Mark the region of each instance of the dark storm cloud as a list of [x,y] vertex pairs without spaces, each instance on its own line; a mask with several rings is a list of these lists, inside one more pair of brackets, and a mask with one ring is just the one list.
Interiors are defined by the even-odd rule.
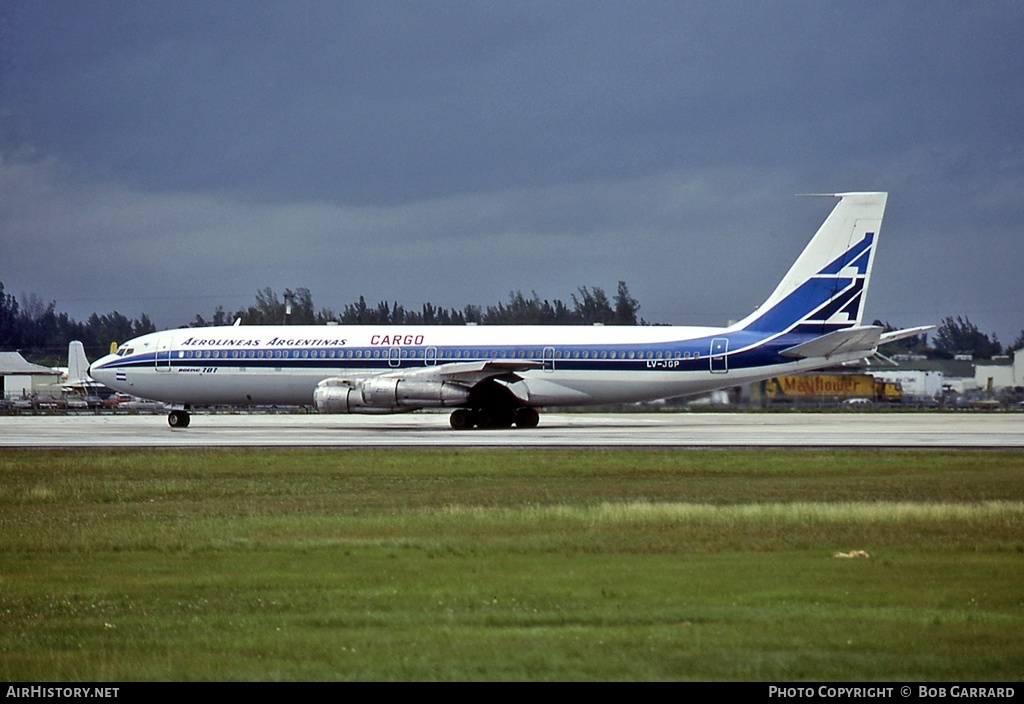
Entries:
[[665,167],[762,163],[823,163],[859,145],[872,151],[900,143],[964,138],[972,123],[990,129],[1020,103],[1020,87],[1015,98],[978,95],[990,89],[976,79],[1014,54],[1011,34],[975,36],[994,27],[975,11],[943,14],[940,25],[914,7],[808,4],[720,4],[548,3],[487,6],[479,3],[193,3],[147,4],[69,3],[51,17],[18,4],[8,27],[14,70],[6,91],[15,105],[12,131],[47,151],[154,189],[228,189],[267,198],[325,198],[340,202],[392,202],[465,191],[600,177],[626,177]]
[[[454,305],[495,302],[514,288],[567,299],[577,285],[613,286],[624,277],[652,321],[712,323],[741,316],[767,294],[831,205],[792,201],[793,192],[887,189],[892,194],[868,312],[907,326],[962,312],[1008,342],[1024,325],[1021,278],[1010,263],[1024,259],[1021,234],[1024,90],[1024,9],[1016,3],[352,2],[74,2],[47,4],[15,0],[0,7],[0,277],[9,291],[83,302],[78,311],[133,306],[172,326],[215,304],[245,306],[259,287],[308,286],[319,305],[338,307],[362,294]],[[44,258],[89,244],[79,255],[91,275],[50,276]],[[136,273],[146,286],[94,293],[96,273],[110,266]]]

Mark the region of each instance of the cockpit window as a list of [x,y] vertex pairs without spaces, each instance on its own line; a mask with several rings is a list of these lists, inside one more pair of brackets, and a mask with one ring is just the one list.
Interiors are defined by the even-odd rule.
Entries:
[[120,357],[122,357],[133,354],[134,351],[132,347],[122,346],[117,351],[115,354]]

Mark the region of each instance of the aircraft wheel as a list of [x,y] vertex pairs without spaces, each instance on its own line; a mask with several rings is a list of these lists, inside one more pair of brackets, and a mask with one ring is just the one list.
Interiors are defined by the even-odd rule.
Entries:
[[190,420],[190,416],[187,411],[171,411],[168,416],[168,423],[171,428],[185,428],[189,426]]
[[496,409],[481,409],[476,411],[476,427],[482,429],[496,429],[509,428],[513,425],[514,417],[512,413]]
[[496,428],[511,428],[514,422],[514,415],[510,412],[506,412],[497,412],[492,416],[491,427]]
[[450,424],[453,429],[458,430],[466,430],[471,429],[474,425],[474,413],[468,409],[455,409],[450,416]]
[[539,423],[539,413],[533,408],[524,406],[516,410],[514,416],[514,422],[517,427],[529,429],[536,428]]

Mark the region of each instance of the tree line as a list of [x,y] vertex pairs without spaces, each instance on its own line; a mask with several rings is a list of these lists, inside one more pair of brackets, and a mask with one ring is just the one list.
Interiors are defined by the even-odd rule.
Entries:
[[286,289],[282,297],[268,287],[257,292],[255,304],[230,314],[218,305],[209,322],[198,314],[189,326],[229,325],[239,319],[243,325],[303,324],[314,325],[332,323],[347,325],[458,325],[472,324],[490,325],[513,324],[556,325],[642,325],[647,323],[637,317],[641,305],[630,293],[625,282],[619,281],[616,295],[611,300],[601,287],[579,287],[571,297],[571,306],[560,300],[543,300],[534,292],[528,297],[520,291],[510,292],[508,302],[485,307],[468,305],[461,309],[440,307],[428,302],[419,309],[408,309],[399,303],[384,300],[371,307],[362,295],[356,302],[345,305],[340,312],[325,308],[316,312],[310,291],[306,288]]
[[[230,312],[218,305],[209,320],[198,313],[186,327],[202,327],[233,324],[237,319],[244,325],[318,325],[332,323],[347,325],[466,325],[528,324],[549,325],[645,325],[649,323],[638,318],[640,303],[630,294],[626,283],[620,281],[615,295],[610,298],[601,287],[579,287],[568,304],[560,300],[542,300],[534,291],[529,297],[519,291],[511,292],[507,302],[485,307],[468,305],[461,309],[440,307],[428,302],[417,309],[408,309],[398,302],[381,301],[371,306],[362,296],[355,302],[344,305],[340,312],[326,308],[316,309],[308,288],[286,289],[281,296],[269,287],[257,291],[255,304]],[[66,365],[68,342],[82,340],[90,360],[106,353],[112,341],[121,342],[146,333],[156,332],[156,328],[146,314],[134,319],[117,312],[104,315],[93,313],[84,323],[56,311],[56,302],[45,303],[33,293],[20,300],[6,293],[0,281],[0,351],[19,350],[29,361],[48,366]]]
[[[641,306],[621,280],[614,296],[609,297],[601,287],[579,287],[568,301],[541,299],[535,291],[528,296],[519,291],[510,292],[508,300],[489,306],[467,305],[461,309],[440,307],[428,302],[417,309],[409,309],[395,301],[380,300],[376,305],[368,304],[363,296],[337,311],[326,308],[316,309],[309,288],[286,289],[281,296],[269,287],[257,291],[254,304],[231,312],[218,305],[208,321],[200,313],[184,328],[231,324],[238,320],[244,325],[306,324],[381,325],[496,325],[500,324],[567,325],[651,325],[638,316]],[[65,365],[68,343],[73,340],[82,341],[91,360],[107,352],[110,344],[157,331],[147,314],[132,319],[116,311],[108,314],[93,313],[82,323],[56,311],[56,302],[45,302],[33,293],[20,300],[6,293],[0,281],[0,351],[18,350],[32,362],[49,366]],[[978,360],[1024,348],[1024,328],[1014,342],[1004,348],[995,335],[984,334],[966,316],[947,316],[936,330],[890,344],[881,350],[885,354],[910,353],[948,359],[960,354],[970,354]],[[874,324],[893,330],[894,326],[875,320]]]
[[4,285],[0,281],[0,351],[20,351],[29,361],[46,366],[66,366],[68,343],[73,340],[82,341],[92,359],[107,352],[112,341],[122,341],[157,330],[145,313],[135,320],[115,311],[104,315],[94,313],[84,322],[75,321],[66,313],[56,311],[56,302],[45,303],[35,294],[25,295],[20,303],[14,296],[5,292]]

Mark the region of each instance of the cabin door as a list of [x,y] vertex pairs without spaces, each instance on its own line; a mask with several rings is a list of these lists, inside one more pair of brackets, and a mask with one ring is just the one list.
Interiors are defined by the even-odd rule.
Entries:
[[728,338],[715,338],[711,341],[710,352],[710,371],[713,373],[728,373],[728,360],[727,356],[728,350]]
[[157,344],[155,356],[155,369],[159,372],[165,372],[170,370],[171,352],[172,341],[170,337],[162,337],[157,340]]
[[542,362],[544,371],[551,372],[555,370],[555,351],[553,347],[545,347],[543,350]]

